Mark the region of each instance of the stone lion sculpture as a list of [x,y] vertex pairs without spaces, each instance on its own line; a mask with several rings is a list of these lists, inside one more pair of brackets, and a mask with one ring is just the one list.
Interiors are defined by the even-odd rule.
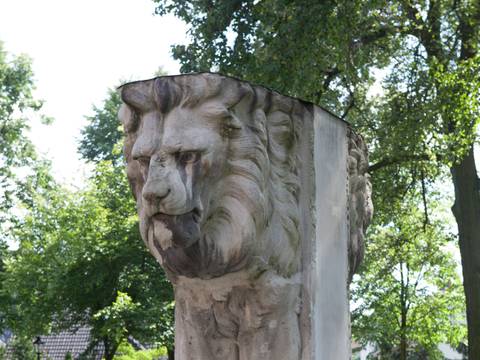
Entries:
[[[119,113],[126,135],[124,151],[127,163],[127,175],[137,202],[142,237],[150,251],[161,264],[175,287],[176,309],[176,357],[180,359],[231,360],[279,359],[294,360],[302,357],[299,316],[301,283],[301,232],[307,225],[300,209],[302,178],[309,170],[303,168],[299,157],[303,145],[299,138],[305,122],[313,116],[311,106],[296,99],[283,96],[261,87],[217,74],[205,73],[158,78],[125,84],[121,88],[122,106]],[[363,234],[371,215],[366,152],[362,139],[352,132],[349,144],[349,165],[351,200],[350,214],[351,222],[349,252],[350,274],[357,266],[363,254]]]

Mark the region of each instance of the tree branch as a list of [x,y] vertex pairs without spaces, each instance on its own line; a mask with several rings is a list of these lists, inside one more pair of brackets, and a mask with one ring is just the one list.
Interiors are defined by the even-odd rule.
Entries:
[[348,104],[344,112],[341,117],[341,119],[345,120],[346,117],[350,111],[355,105],[355,101],[354,92],[350,90],[349,91],[349,99]]
[[400,157],[385,158],[372,165],[369,166],[368,171],[368,172],[372,172],[388,166],[399,164],[406,162],[413,161],[425,161],[430,160],[429,156],[425,154],[420,154],[422,155],[407,155]]
[[340,71],[337,66],[333,67],[333,68],[321,71],[326,77],[325,78],[323,82],[322,87],[320,90],[315,93],[316,103],[319,103],[322,96],[328,89],[330,84],[334,79],[340,72]]
[[426,227],[430,222],[428,214],[427,195],[427,191],[425,181],[425,177],[424,172],[422,169],[421,174],[421,175],[422,197],[424,210],[424,216],[423,229],[425,232]]
[[363,46],[368,45],[379,40],[388,36],[388,35],[392,35],[401,32],[403,29],[403,27],[388,26],[384,26],[379,28],[375,31],[363,35],[359,38],[352,41],[351,48],[354,51],[356,51]]
[[324,90],[326,90],[331,82],[340,72],[340,70],[335,66],[334,68],[324,71],[324,72],[326,75],[323,85]]
[[422,19],[421,15],[418,10],[413,6],[409,0],[404,0],[402,1],[401,2],[402,6],[406,12],[406,16],[416,28],[424,28],[424,23]]

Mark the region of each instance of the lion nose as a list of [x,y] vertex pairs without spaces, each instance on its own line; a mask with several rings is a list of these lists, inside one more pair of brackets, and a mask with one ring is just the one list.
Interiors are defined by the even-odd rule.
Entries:
[[168,196],[171,191],[170,187],[164,182],[156,181],[158,182],[147,182],[143,190],[142,195],[144,199],[150,202],[158,202],[162,200]]

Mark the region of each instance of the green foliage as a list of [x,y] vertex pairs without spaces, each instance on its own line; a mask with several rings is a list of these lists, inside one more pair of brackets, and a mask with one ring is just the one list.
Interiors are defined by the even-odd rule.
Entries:
[[418,352],[427,354],[429,359],[442,359],[437,347],[439,343],[450,343],[454,348],[465,339],[466,331],[464,324],[464,301],[461,282],[456,271],[457,265],[446,248],[452,239],[439,219],[424,225],[424,215],[413,203],[402,207],[387,226],[374,228],[367,249],[363,270],[352,286],[352,300],[357,306],[352,315],[352,335],[364,344],[369,342],[377,345],[381,358],[397,358],[403,341],[406,347],[408,359]]
[[[440,224],[431,222],[430,200],[437,192],[438,184],[443,182],[455,166],[466,166],[463,161],[478,138],[477,129],[480,118],[480,92],[478,51],[480,44],[480,2],[470,0],[397,1],[379,0],[328,1],[246,0],[208,1],[154,0],[157,14],[173,13],[190,25],[190,44],[173,46],[173,56],[182,63],[181,71],[217,71],[261,84],[281,92],[323,105],[350,122],[364,135],[369,146],[375,208],[374,229],[369,240],[369,250],[391,246],[389,239],[406,231],[404,223],[417,223],[420,228],[417,238],[408,233],[414,247],[428,242],[428,235],[444,238]],[[368,261],[370,252],[366,257],[365,274],[378,274],[370,280],[379,290],[390,288],[394,270],[380,276],[375,268],[381,265]],[[368,92],[380,68],[385,76],[379,97]],[[480,198],[472,192],[457,196],[462,191],[456,181],[456,206],[460,208],[462,199],[474,200],[478,209]],[[458,224],[478,224],[478,214],[464,212],[457,215]],[[410,211],[412,198],[424,215],[416,214],[414,219],[404,219],[403,211]],[[378,333],[388,329],[379,322],[370,321],[366,312],[358,320],[378,327]],[[415,338],[414,343],[423,345],[422,351],[432,352],[432,343],[439,339],[431,336],[431,343]],[[461,256],[479,254],[479,245],[471,245]],[[461,172],[475,176],[474,183],[478,182],[474,163]],[[467,294],[477,294],[480,281],[465,289]],[[479,303],[470,312],[469,318],[480,319]],[[471,238],[459,231],[459,243],[471,243]],[[433,252],[427,252],[423,262],[437,261]],[[435,265],[451,270],[449,261]],[[360,287],[368,299],[370,287]],[[445,326],[440,326],[443,336],[450,333]],[[432,244],[442,254],[446,253],[439,244]],[[478,279],[478,270],[474,270],[471,279]],[[420,337],[424,329],[413,327]],[[458,294],[447,286],[445,293]],[[437,306],[430,298],[428,305]],[[361,292],[356,292],[357,299],[361,299]],[[416,252],[406,245],[406,251]],[[478,257],[471,260],[478,265]],[[445,274],[433,272],[437,277]],[[469,333],[476,330],[470,326]]]
[[113,358],[116,360],[155,360],[162,356],[167,356],[167,349],[164,347],[160,347],[155,349],[143,350],[136,351],[133,346],[126,342],[124,342],[118,347],[117,355]]
[[19,242],[19,248],[5,260],[4,289],[0,295],[8,303],[6,317],[7,325],[16,333],[30,336],[65,329],[84,324],[91,326],[94,338],[92,344],[101,340],[106,348],[106,358],[111,360],[120,342],[130,335],[144,343],[160,343],[173,349],[173,296],[171,286],[160,267],[146,249],[139,234],[135,204],[124,171],[121,155],[121,144],[118,140],[122,135],[116,115],[120,101],[116,92],[110,91],[102,107],[94,109],[95,116],[89,118],[90,123],[84,131],[80,148],[84,157],[96,164],[87,188],[72,192],[56,184],[49,174],[50,169],[47,163],[38,162],[33,173],[21,185],[22,217],[13,222],[9,237]]
[[31,338],[19,336],[15,336],[11,341],[9,345],[11,350],[11,359],[33,360],[37,360],[37,356],[35,352]]
[[119,343],[128,336],[128,323],[135,321],[136,311],[140,306],[138,303],[134,303],[129,295],[119,291],[116,300],[110,305],[103,308],[93,315],[93,319],[96,324],[95,328],[97,333],[97,338],[108,338],[111,343],[121,344]]
[[98,162],[102,160],[114,160],[118,161],[121,158],[112,152],[115,145],[121,140],[122,136],[121,125],[117,117],[117,113],[121,103],[120,97],[117,91],[111,89],[101,107],[93,106],[94,115],[87,117],[89,124],[81,131],[82,137],[79,144],[78,150],[84,159],[93,162]]
[[[143,259],[142,265],[135,263],[131,263],[131,274],[128,282],[135,287],[135,292],[145,292],[140,302],[133,302],[133,298],[128,295],[133,292],[125,293],[119,292],[115,303],[102,309],[94,315],[97,326],[97,338],[108,334],[109,339],[114,339],[117,344],[128,335],[134,334],[138,340],[149,342],[158,342],[173,350],[174,322],[173,314],[174,308],[173,293],[169,284],[159,266],[147,252],[138,232],[138,223],[135,207],[123,168],[123,156],[122,152],[123,138],[123,132],[118,120],[117,114],[121,101],[117,92],[109,89],[107,98],[100,107],[94,107],[94,116],[88,117],[89,123],[82,132],[82,138],[79,145],[79,151],[84,159],[97,164],[97,173],[93,178],[102,195],[98,199],[108,205],[109,209],[118,209],[128,203],[128,208],[122,216],[129,217],[133,221],[134,237],[129,241],[149,259]],[[161,67],[156,71],[156,76],[167,75]],[[156,284],[160,284],[156,287],[147,286],[143,288],[140,284]],[[112,170],[109,166],[113,166],[113,172],[106,177],[104,173]],[[114,197],[111,192],[113,188],[118,192]],[[149,263],[149,273],[145,268]],[[159,299],[158,294],[163,294]]]
[[[100,162],[88,188],[74,193],[58,187],[50,192],[37,196],[22,222],[18,224],[14,234],[21,246],[6,264],[5,288],[12,300],[12,312],[9,316],[11,328],[17,332],[28,334],[44,333],[51,329],[66,329],[73,325],[90,324],[98,340],[106,340],[113,353],[122,336],[133,335],[140,341],[157,341],[171,323],[171,307],[172,290],[161,269],[147,251],[140,239],[134,203],[122,168],[113,166],[111,162]],[[165,337],[160,340],[172,342],[170,338]]]
[[142,342],[149,343],[159,342],[173,348],[173,315],[172,290],[161,269],[145,248],[139,234],[135,205],[124,172],[121,156],[119,139],[122,135],[116,115],[120,101],[116,92],[110,90],[108,96],[101,108],[94,107],[95,116],[89,118],[90,123],[84,131],[80,149],[83,156],[97,165],[87,189],[71,192],[54,183],[49,174],[48,164],[38,163],[34,172],[22,185],[24,216],[16,221],[10,235],[20,243],[19,249],[6,260],[6,272],[4,278],[5,290],[0,293],[9,304],[7,316],[8,326],[19,334],[31,335],[65,329],[82,324],[91,325],[94,337],[93,342],[102,341],[105,346],[107,359],[111,359],[121,341],[131,335]]
[[385,65],[387,57],[371,46],[378,39],[384,49],[389,49],[395,43],[381,38],[382,30],[372,17],[382,18],[383,13],[370,8],[384,6],[383,2],[345,1],[340,2],[328,1],[319,2],[274,0],[258,1],[241,1],[233,0],[208,2],[155,0],[157,14],[173,13],[190,25],[191,42],[187,45],[173,46],[173,56],[182,63],[181,72],[200,71],[218,71],[265,85],[286,94],[321,103],[340,112],[354,84],[369,80],[368,67]]
[[[81,132],[81,138],[78,147],[78,151],[84,159],[90,162],[97,163],[103,160],[111,160],[118,164],[123,163],[123,156],[121,152],[115,150],[121,148],[123,137],[123,131],[117,115],[121,102],[119,92],[115,89],[109,89],[106,98],[100,106],[93,106],[93,115],[86,117],[88,124]],[[167,74],[161,65],[154,74],[156,76],[163,76]]]
[[38,160],[33,145],[26,135],[29,128],[27,116],[37,115],[42,103],[33,99],[34,82],[30,62],[26,56],[14,56],[7,54],[0,41],[0,332],[5,328],[5,320],[9,299],[3,290],[3,284],[5,265],[9,256],[7,241],[12,240],[10,236],[10,230],[16,224],[17,216],[12,210],[18,201],[28,201],[33,194],[31,185],[48,182],[48,176],[42,170],[48,165],[43,161]]
[[[378,176],[385,178],[393,171],[400,176],[390,181],[377,209],[377,213],[389,208],[382,204],[384,198],[390,198],[419,185],[421,181],[433,179],[446,171],[445,167],[462,158],[475,139],[475,131],[479,117],[479,97],[478,60],[475,54],[480,36],[480,7],[477,2],[444,0],[411,2],[406,0],[398,1],[326,1],[313,3],[309,1],[266,0],[262,1],[236,0],[206,2],[202,1],[154,0],[157,14],[173,13],[189,24],[191,40],[188,45],[173,46],[173,56],[182,63],[182,72],[199,71],[218,71],[265,85],[283,93],[321,104],[349,120],[366,135],[377,171],[387,167],[386,173]],[[387,75],[387,80],[384,84],[385,96],[379,101],[370,101],[367,91],[378,68],[383,68]]]
[[449,165],[461,159],[475,141],[478,135],[471,129],[476,129],[480,123],[480,74],[478,70],[480,67],[480,56],[476,55],[475,57],[459,61],[454,68],[445,66],[441,63],[436,64],[431,67],[432,76],[437,86],[438,97],[436,99],[435,108],[440,109],[441,114],[449,119],[448,127],[443,130],[444,136],[439,144],[444,146],[435,151],[441,154],[447,154],[448,156],[445,160]]
[[[182,72],[216,70],[268,86],[287,94],[319,103],[352,122],[366,137],[370,147],[376,211],[375,226],[371,231],[363,273],[352,294],[359,304],[354,316],[354,331],[359,340],[376,342],[383,353],[399,350],[385,340],[389,338],[399,345],[399,335],[406,336],[411,357],[423,351],[435,358],[435,345],[440,341],[455,343],[463,336],[457,317],[462,296],[452,262],[444,248],[448,238],[438,221],[432,221],[429,208],[421,214],[406,198],[427,206],[437,180],[445,177],[447,168],[461,160],[477,137],[475,131],[479,118],[478,2],[466,0],[408,1],[335,1],[237,0],[207,1],[155,0],[157,14],[172,12],[190,24],[191,44],[173,47],[174,57],[182,61]],[[24,132],[28,129],[25,113],[39,110],[41,104],[32,99],[33,82],[29,61],[22,57],[10,59],[0,48],[0,227],[1,325],[4,310],[10,327],[20,334],[35,334],[80,323],[92,324],[98,337],[103,337],[113,350],[128,333],[142,340],[173,345],[173,312],[172,291],[162,272],[145,249],[139,236],[134,204],[120,164],[120,130],[116,114],[121,99],[111,90],[101,107],[95,107],[88,126],[83,131],[79,150],[83,157],[97,165],[88,189],[72,193],[55,184],[50,177],[48,164],[36,161],[35,153]],[[371,98],[368,91],[377,67],[388,73],[383,84],[383,96]],[[23,202],[25,218],[16,219],[6,215],[17,197]],[[10,255],[1,242],[6,236],[12,236],[21,244],[18,250]],[[16,168],[33,168],[25,181],[19,182]],[[399,311],[404,314],[408,303],[407,328],[397,325]]]
[[12,207],[18,190],[17,186],[19,182],[18,169],[31,166],[36,157],[33,145],[27,137],[26,132],[29,128],[26,114],[38,111],[42,105],[40,101],[35,101],[31,95],[34,88],[33,75],[29,59],[24,56],[8,56],[0,41],[0,241],[5,241],[4,234],[6,230],[7,221],[11,219],[8,212]]
[[[449,0],[411,2],[407,1],[326,1],[322,2],[273,0],[258,1],[242,0],[215,1],[211,3],[202,1],[154,0],[157,14],[174,13],[190,25],[191,43],[173,47],[173,56],[182,63],[182,72],[197,71],[218,71],[267,86],[284,93],[318,103],[348,120],[365,136],[369,147],[377,222],[389,222],[392,201],[401,203],[407,193],[429,188],[428,184],[447,175],[448,167],[463,157],[476,139],[476,127],[480,118],[478,60],[476,55],[468,56],[463,50],[470,39],[478,44],[480,26],[475,14],[480,11],[471,1],[453,2]],[[368,91],[380,67],[386,75],[383,84],[383,96],[372,97]],[[470,24],[469,32],[462,33],[464,22]]]

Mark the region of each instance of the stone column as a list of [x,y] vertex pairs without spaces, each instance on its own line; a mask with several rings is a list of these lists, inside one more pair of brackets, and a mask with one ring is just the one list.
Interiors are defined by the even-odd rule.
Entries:
[[123,102],[119,115],[125,129],[125,151],[128,177],[137,203],[142,239],[162,266],[174,286],[176,304],[175,355],[178,360],[340,360],[350,358],[350,326],[348,302],[348,283],[363,255],[363,235],[372,213],[366,149],[362,139],[351,130],[349,125],[319,107],[240,80],[216,74],[203,73],[163,77],[125,84],[120,89]]

